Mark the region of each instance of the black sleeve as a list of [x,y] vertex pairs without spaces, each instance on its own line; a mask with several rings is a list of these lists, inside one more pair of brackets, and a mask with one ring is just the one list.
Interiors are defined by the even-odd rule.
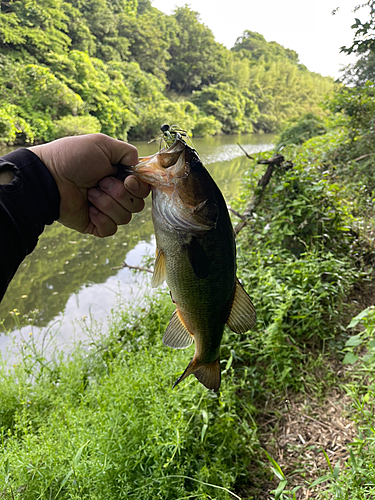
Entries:
[[49,224],[58,219],[59,215],[60,196],[54,179],[44,164],[34,153],[26,149],[19,149],[0,158],[0,171],[11,170],[14,174],[14,178],[10,183],[0,185],[0,301],[2,298],[8,285],[25,256],[32,252],[37,243],[39,235],[43,232],[45,225]]

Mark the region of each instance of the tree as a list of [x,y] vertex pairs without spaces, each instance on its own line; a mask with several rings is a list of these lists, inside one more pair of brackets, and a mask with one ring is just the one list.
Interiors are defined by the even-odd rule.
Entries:
[[119,25],[118,29],[119,35],[129,40],[129,59],[136,62],[140,65],[141,69],[154,75],[160,79],[163,83],[167,83],[166,73],[169,68],[168,62],[171,58],[169,51],[171,44],[175,43],[176,24],[173,18],[165,15],[156,9],[152,8],[144,11],[141,15],[134,17],[126,15],[121,15],[119,19]]
[[211,30],[200,22],[198,13],[190,10],[187,6],[176,9],[172,17],[176,22],[176,38],[171,46],[169,50],[171,57],[167,74],[170,89],[174,90],[178,93],[188,93],[201,88],[203,84],[209,84],[213,80],[220,69],[220,45],[215,40]]
[[[341,51],[349,54],[353,53],[362,54],[370,51],[375,52],[375,0],[368,0],[363,4],[355,6],[355,11],[367,7],[368,9],[368,19],[363,23],[359,18],[355,18],[355,23],[350,27],[356,31],[355,32],[352,45],[348,47],[346,46],[341,47]],[[338,9],[335,9],[333,12],[334,15]]]
[[299,58],[298,54],[293,50],[287,49],[275,42],[267,42],[261,34],[247,30],[246,29],[241,37],[237,38],[235,45],[231,50],[235,52],[244,51],[243,55],[256,61],[261,60],[269,62],[280,56],[285,57],[297,63]]

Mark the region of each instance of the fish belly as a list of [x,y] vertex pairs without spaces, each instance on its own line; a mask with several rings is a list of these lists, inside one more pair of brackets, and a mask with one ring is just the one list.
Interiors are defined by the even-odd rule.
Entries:
[[[167,228],[165,225],[158,228],[154,221],[157,244],[158,250],[164,253],[166,269],[166,280],[171,292],[172,298],[186,327],[194,337],[195,343],[195,358],[204,363],[211,363],[218,358],[221,341],[225,324],[233,297],[235,284],[235,256],[231,255],[231,250],[226,249],[222,241],[218,240],[216,231],[210,231],[202,237],[197,236]],[[189,247],[192,243],[192,238],[196,238],[197,243],[202,249],[207,259],[208,275],[203,278],[198,276],[193,268],[189,251]]]

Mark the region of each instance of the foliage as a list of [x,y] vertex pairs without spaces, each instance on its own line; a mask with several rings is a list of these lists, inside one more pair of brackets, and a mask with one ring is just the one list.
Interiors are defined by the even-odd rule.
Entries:
[[364,53],[368,51],[375,52],[375,4],[374,0],[367,0],[365,3],[357,5],[355,10],[359,10],[361,8],[366,8],[367,14],[367,18],[365,22],[362,22],[359,18],[355,18],[355,23],[350,27],[355,31],[353,43],[350,47],[341,47],[341,51],[348,54],[355,53]]
[[89,115],[85,115],[83,116],[66,116],[55,122],[56,129],[54,134],[56,138],[79,135],[97,133],[101,132],[101,125],[98,119],[93,116]]
[[351,86],[364,86],[369,80],[373,82],[375,81],[375,53],[370,51],[360,55],[355,63],[351,65],[347,66],[343,72],[343,81]]
[[236,52],[242,52],[243,56],[256,60],[262,60],[266,62],[270,62],[276,59],[280,56],[285,57],[295,62],[298,62],[298,54],[293,50],[287,49],[275,42],[267,42],[261,34],[247,30],[246,29],[241,37],[237,38],[236,42],[232,50]]
[[[47,362],[40,352],[36,362],[29,363],[27,354],[11,375],[3,367],[0,376],[0,399],[5,403],[0,410],[0,422],[3,446],[0,461],[0,480],[7,496],[12,491],[16,498],[75,498],[116,499],[133,497],[173,499],[188,495],[213,496],[218,499],[228,499],[234,480],[245,468],[257,443],[252,427],[242,421],[236,409],[240,403],[230,373],[220,396],[210,394],[201,385],[189,384],[181,391],[172,391],[170,381],[190,356],[183,353],[176,357],[171,351],[160,348],[160,333],[165,329],[171,313],[170,302],[154,298],[145,311],[119,314],[113,323],[113,334],[101,340],[91,353],[78,349],[70,361]],[[242,435],[237,432],[238,425],[245,430]]]
[[257,117],[257,108],[253,101],[249,92],[241,92],[232,85],[228,83],[219,83],[204,88],[200,91],[195,92],[191,99],[207,116],[211,116],[217,119],[222,125],[223,132],[228,133],[252,132],[252,122],[255,122]]
[[[152,7],[149,1],[123,0],[31,0],[2,3],[0,14],[0,96],[3,108],[8,105],[17,105],[17,113],[4,120],[2,141],[10,144],[48,141],[62,135],[61,120],[68,122],[66,116],[77,117],[90,115],[99,121],[102,132],[120,138],[149,138],[155,134],[155,122],[159,120],[158,129],[165,116],[182,120],[179,125],[191,131],[196,126],[196,134],[239,133],[252,130],[275,131],[285,120],[316,110],[317,104],[332,87],[331,81],[309,72],[299,64],[296,53],[273,42],[267,42],[261,35],[246,31],[231,51],[216,42],[212,33],[187,6],[178,8],[169,17]],[[198,126],[195,110],[191,118],[181,111],[180,101],[201,101]],[[83,118],[70,118],[71,122],[82,122]],[[15,132],[27,127],[29,132]]]
[[201,137],[212,136],[217,134],[221,131],[222,127],[221,122],[213,116],[204,116],[199,115],[197,120],[192,130],[193,137]]
[[130,60],[137,62],[142,70],[148,73],[155,75],[163,84],[167,83],[166,73],[169,69],[171,56],[168,50],[171,45],[175,43],[177,26],[172,17],[164,15],[156,9],[150,8],[136,18],[129,16],[122,16],[120,20],[119,29],[119,33],[129,40],[129,46]]
[[211,30],[200,22],[198,13],[190,10],[187,6],[176,9],[173,15],[176,25],[176,31],[175,38],[169,49],[171,59],[169,64],[170,68],[167,74],[171,89],[175,90],[179,93],[184,92],[190,92],[201,87],[202,84],[206,84],[212,79],[219,68],[220,62],[220,46],[215,40]]
[[296,123],[292,123],[284,129],[278,138],[277,141],[278,146],[293,145],[298,145],[315,136],[325,134],[326,132],[323,119],[320,117],[311,113],[302,116]]

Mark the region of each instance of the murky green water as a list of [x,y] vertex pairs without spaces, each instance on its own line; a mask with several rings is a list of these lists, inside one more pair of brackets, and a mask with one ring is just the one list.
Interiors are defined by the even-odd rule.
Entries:
[[[135,274],[128,269],[115,270],[111,268],[121,265],[124,260],[130,265],[139,265],[144,255],[148,254],[153,255],[155,247],[151,217],[151,200],[149,196],[144,212],[134,215],[130,224],[121,227],[115,235],[109,238],[101,239],[79,234],[56,223],[48,227],[40,238],[37,248],[23,262],[10,285],[0,307],[0,317],[4,322],[2,332],[13,331],[13,336],[30,335],[30,323],[34,324],[33,332],[44,330],[55,322],[59,322],[59,339],[66,340],[73,332],[72,321],[90,315],[103,322],[111,309],[119,303],[136,302],[140,300],[147,285],[147,276]],[[194,140],[194,145],[200,155],[203,162],[221,189],[227,201],[237,195],[243,173],[251,164],[238,146],[237,141],[250,153],[265,151],[272,146],[273,135],[258,135],[226,136]],[[140,156],[145,156],[156,152],[158,144],[154,143],[136,142]],[[4,351],[11,337],[0,335],[0,351]],[[0,150],[0,154],[5,154],[8,150]]]

